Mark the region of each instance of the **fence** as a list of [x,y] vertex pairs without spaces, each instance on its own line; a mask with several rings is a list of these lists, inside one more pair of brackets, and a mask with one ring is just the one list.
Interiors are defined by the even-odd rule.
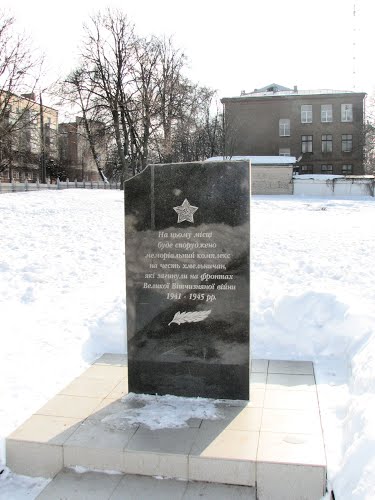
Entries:
[[294,195],[305,196],[326,196],[330,197],[355,196],[374,196],[374,176],[351,176],[331,178],[327,177],[326,180],[323,175],[310,177],[307,175],[300,175],[293,178],[294,190]]
[[43,184],[39,182],[34,183],[30,183],[26,181],[21,183],[16,182],[8,183],[0,182],[0,193],[33,191],[46,190],[57,190],[74,188],[87,189],[120,189],[120,182],[110,182],[106,183],[102,181],[80,181],[82,182],[75,181],[73,182],[56,180],[58,181],[55,183],[49,183]]

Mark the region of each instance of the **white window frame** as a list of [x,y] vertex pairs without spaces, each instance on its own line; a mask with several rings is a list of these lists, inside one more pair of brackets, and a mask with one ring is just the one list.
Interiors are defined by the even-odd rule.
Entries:
[[[333,174],[333,165],[331,164],[322,164],[321,167],[321,173],[327,173],[329,175]],[[327,168],[330,167],[329,169]]]
[[302,165],[300,168],[300,174],[309,174],[309,175],[313,174],[313,165]]
[[341,104],[341,121],[344,122],[352,122],[353,120],[353,108],[352,104],[347,104],[343,103],[345,104]]
[[279,156],[290,156],[291,152],[290,154],[290,148],[279,148]]
[[321,122],[324,123],[330,123],[333,121],[333,117],[332,104],[322,104],[321,107]]
[[290,119],[279,119],[279,136],[282,137],[289,137],[290,135]]
[[[343,164],[342,167],[342,174],[345,175],[352,175],[353,173],[353,165],[351,164]],[[350,167],[350,171],[348,171],[348,167]]]
[[313,119],[312,110],[312,105],[307,104],[305,105],[301,105],[301,123],[312,123]]

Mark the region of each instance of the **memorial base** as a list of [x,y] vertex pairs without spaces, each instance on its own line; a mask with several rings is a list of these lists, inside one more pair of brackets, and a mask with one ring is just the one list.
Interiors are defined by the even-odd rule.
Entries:
[[[32,476],[56,477],[49,487],[63,480],[67,473],[59,474],[64,468],[80,466],[90,469],[113,471],[129,474],[183,479],[183,493],[176,496],[172,486],[170,495],[163,493],[163,498],[183,498],[189,484],[195,481],[232,485],[233,491],[226,494],[228,499],[240,496],[236,488],[245,488],[251,499],[255,489],[258,500],[319,500],[324,495],[326,486],[326,464],[318,401],[313,366],[311,362],[296,362],[253,360],[252,365],[250,395],[251,401],[220,401],[215,404],[219,418],[215,420],[196,418],[189,419],[186,427],[151,430],[144,425],[128,425],[124,421],[121,429],[114,428],[109,417],[120,412],[139,409],[139,403],[128,400],[125,404],[121,399],[127,392],[127,366],[123,355],[105,355],[18,428],[6,441],[8,467],[16,473]],[[131,483],[133,478],[118,478],[107,496],[103,493],[100,498],[118,498],[110,496],[123,479]],[[97,483],[111,482],[111,475]],[[89,474],[87,480],[96,478]]]
[[132,379],[128,381],[133,392],[138,393],[181,396],[186,397],[194,397],[198,394],[202,397],[216,399],[249,400],[249,367],[245,365],[231,365],[199,363],[195,362],[183,363],[177,363],[167,362],[162,364],[158,362],[143,361],[131,361],[131,369]]

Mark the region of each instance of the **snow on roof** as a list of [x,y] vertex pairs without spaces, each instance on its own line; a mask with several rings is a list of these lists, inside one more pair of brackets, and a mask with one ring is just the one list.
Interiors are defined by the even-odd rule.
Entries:
[[227,161],[236,161],[247,160],[251,161],[251,165],[288,165],[296,163],[296,158],[293,156],[224,156],[215,156],[217,157],[212,157],[205,160],[206,162]]
[[308,179],[317,180],[321,180],[325,181],[329,180],[345,178],[345,176],[344,175],[324,174],[302,174],[298,175],[295,175],[292,177],[296,180],[304,180]]
[[364,179],[374,179],[374,175],[353,175],[349,176],[329,174],[295,174],[292,178],[298,181],[299,180],[307,180],[305,179],[320,180],[326,181],[328,180],[341,179],[345,178],[346,179],[353,179],[357,180]]
[[271,92],[288,91],[292,91],[292,89],[275,83],[273,83],[259,89],[255,89],[252,93],[259,92]]
[[[338,90],[328,89],[306,90],[283,90],[269,91],[260,89],[253,92],[248,93],[242,92],[240,96],[233,97],[236,99],[239,98],[249,98],[266,97],[289,96],[314,95],[335,94],[350,94],[363,93],[361,92],[354,92],[350,90]],[[223,99],[228,99],[227,97]]]

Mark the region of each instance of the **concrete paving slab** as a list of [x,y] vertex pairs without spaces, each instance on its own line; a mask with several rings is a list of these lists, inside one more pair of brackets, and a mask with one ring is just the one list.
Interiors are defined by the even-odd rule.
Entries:
[[305,391],[271,390],[266,390],[264,401],[264,408],[281,409],[292,409],[310,411],[318,409],[318,400],[316,391]]
[[85,472],[80,474],[73,471],[65,469],[58,474],[37,497],[38,500],[109,500],[121,480],[123,476],[118,474],[107,474],[96,472]]
[[59,445],[39,443],[35,442],[10,439],[6,441],[6,454],[7,466],[14,472],[18,474],[34,477],[43,477],[48,478],[53,477],[64,467],[63,452],[63,447]]
[[120,381],[108,395],[109,398],[115,398],[120,399],[128,394],[128,383],[127,376],[125,379]]
[[264,389],[266,388],[267,378],[267,373],[265,372],[253,372],[255,373],[251,373],[250,380],[250,394],[253,389]]
[[61,445],[65,443],[68,438],[72,435],[81,423],[80,419],[64,417],[44,415],[33,415],[9,436],[8,440],[18,440],[57,445]]
[[257,457],[257,462],[267,462],[287,464],[297,464],[325,466],[326,462],[323,440],[320,435],[314,434],[303,434],[267,432],[260,432],[259,443]]
[[181,500],[184,496],[187,485],[186,481],[180,481],[168,479],[160,479],[143,476],[126,474],[122,479],[109,500],[139,500],[143,499],[162,500],[168,499]]
[[309,391],[316,391],[315,379],[313,375],[290,374],[268,373],[267,380],[267,390],[276,390]]
[[248,405],[250,407],[254,407],[263,408],[264,404],[265,392],[265,386],[262,388],[256,388],[254,389],[251,385],[250,390],[250,401]]
[[94,362],[94,365],[101,365],[120,366],[127,366],[127,354],[107,353],[105,354],[104,354]]
[[65,469],[56,476],[38,496],[36,500],[147,500],[192,500],[196,499],[215,500],[227,500],[233,498],[255,500],[255,488],[242,486],[216,484],[204,482],[191,482],[169,479],[126,474],[108,474],[101,472],[92,472],[88,471],[79,473],[71,469]]
[[255,373],[258,372],[263,373],[267,373],[269,361],[268,360],[258,359],[252,359],[251,362],[251,372]]
[[84,419],[91,415],[100,404],[103,398],[101,397],[96,398],[92,397],[88,397],[68,395],[58,395],[53,398],[45,405],[36,412],[36,414],[43,415],[57,416],[80,419]]
[[221,410],[222,419],[214,420],[204,420],[200,427],[202,430],[217,429],[217,431],[229,430],[256,431],[260,431],[263,409],[259,407],[249,407],[241,408],[239,412],[237,408],[233,407]]
[[255,488],[251,487],[217,484],[198,482],[189,482],[183,497],[183,500],[194,500],[202,498],[208,500],[227,500],[231,499],[256,500],[255,492]]
[[113,381],[119,380],[117,381],[119,382],[124,379],[127,379],[127,370],[126,366],[115,366],[107,364],[94,364],[84,371],[80,377],[84,378],[107,379]]
[[81,376],[72,382],[62,390],[59,394],[64,395],[76,396],[90,398],[103,398],[107,397],[109,393],[115,389],[119,382],[119,379],[101,378],[92,378]]
[[314,375],[313,363],[309,361],[285,361],[269,360],[268,371],[269,374],[273,373],[284,374],[292,374],[296,375],[299,374]]
[[296,433],[315,434],[320,435],[321,431],[320,416],[317,408],[313,408],[309,411],[292,409],[278,409],[264,408],[262,416],[261,429],[262,432],[273,432]]
[[273,463],[257,463],[257,500],[319,500],[325,495],[326,483],[326,470],[322,467],[316,467],[287,464]]
[[113,429],[101,422],[93,420],[86,420],[72,435],[64,444],[64,465],[68,467],[78,465],[93,469],[125,471],[124,460],[124,449],[126,445],[137,430],[137,426],[129,427],[121,430]]

